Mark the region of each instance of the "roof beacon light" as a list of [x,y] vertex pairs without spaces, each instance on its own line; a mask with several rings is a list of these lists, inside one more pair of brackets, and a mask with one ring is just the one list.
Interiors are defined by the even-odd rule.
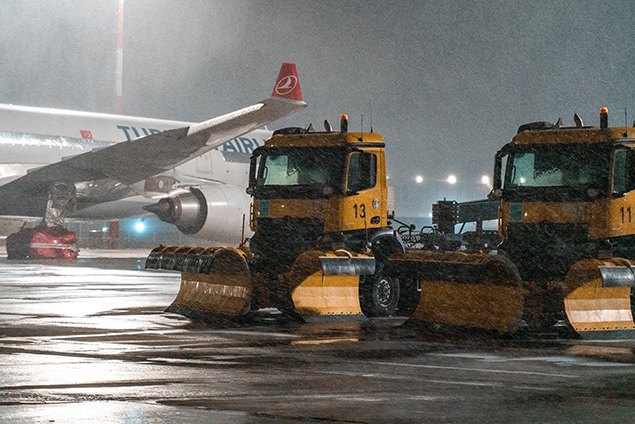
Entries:
[[607,128],[608,126],[608,110],[606,107],[602,107],[600,113],[600,128]]
[[346,133],[348,130],[348,118],[346,114],[343,114],[341,118],[341,133]]

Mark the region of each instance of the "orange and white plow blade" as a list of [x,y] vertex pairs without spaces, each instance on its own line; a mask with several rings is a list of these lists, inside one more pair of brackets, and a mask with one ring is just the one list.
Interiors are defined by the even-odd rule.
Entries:
[[290,272],[286,275],[286,279],[295,311],[306,320],[317,317],[333,317],[346,316],[349,320],[351,316],[363,316],[359,299],[359,291],[360,275],[372,274],[375,265],[373,256],[357,255],[342,251],[325,253],[314,251],[302,253],[296,260]]
[[323,315],[329,316],[346,315],[361,315],[362,313],[359,301],[359,275],[346,275],[330,276],[324,275],[321,271],[313,274],[303,281],[300,286],[296,287],[292,293],[292,299],[297,313],[304,317],[318,316]]
[[608,261],[592,260],[582,261],[572,267],[565,280],[565,286],[571,288],[578,286],[565,296],[564,302],[566,314],[569,322],[575,331],[585,338],[614,338],[635,337],[635,323],[633,319],[632,304],[632,294],[635,277],[628,261],[617,259],[613,259]]
[[251,291],[250,271],[243,252],[236,249],[219,249],[215,253],[213,262],[209,274],[198,273],[183,271],[179,293],[173,303],[165,310],[194,318],[200,318],[220,316],[236,316],[245,315],[250,309]]

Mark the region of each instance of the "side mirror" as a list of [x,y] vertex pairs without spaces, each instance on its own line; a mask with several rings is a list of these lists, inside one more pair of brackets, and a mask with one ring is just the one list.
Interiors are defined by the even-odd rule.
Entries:
[[326,186],[325,188],[324,186],[323,193],[324,195],[329,196],[333,194],[334,193],[334,189],[332,187]]
[[503,190],[499,188],[495,188],[497,189],[493,189],[487,196],[489,200],[498,200],[502,198],[503,194]]

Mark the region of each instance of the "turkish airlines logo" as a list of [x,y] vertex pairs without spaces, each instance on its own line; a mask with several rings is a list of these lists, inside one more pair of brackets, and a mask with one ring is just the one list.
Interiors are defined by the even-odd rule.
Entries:
[[282,96],[287,94],[293,91],[297,85],[298,81],[297,77],[292,75],[281,78],[275,87],[275,91],[278,95]]

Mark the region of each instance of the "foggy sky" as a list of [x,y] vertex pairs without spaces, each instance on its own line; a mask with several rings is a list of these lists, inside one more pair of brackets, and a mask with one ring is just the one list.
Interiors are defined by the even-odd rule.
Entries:
[[[565,125],[573,125],[573,113],[579,113],[587,125],[598,125],[600,107],[608,106],[610,126],[624,125],[624,108],[632,126],[635,94],[635,1],[467,1],[463,0],[383,2],[375,1],[295,1],[125,0],[124,83],[123,114],[189,121],[202,121],[269,97],[282,61],[296,62],[307,108],[269,127],[313,125],[320,130],[326,118],[337,128],[341,113],[349,114],[351,130],[358,132],[363,114],[364,130],[372,128],[386,139],[390,182],[398,188],[398,214],[427,216],[433,202],[444,196],[462,201],[482,198],[490,190],[479,183],[482,174],[491,175],[494,153],[512,138],[520,124],[542,120],[554,122],[561,116]],[[114,108],[116,0],[0,0],[3,29],[0,33],[0,103],[52,107],[112,113]],[[442,181],[455,173],[459,183],[452,187]],[[424,175],[424,184],[415,184],[415,175]]]

